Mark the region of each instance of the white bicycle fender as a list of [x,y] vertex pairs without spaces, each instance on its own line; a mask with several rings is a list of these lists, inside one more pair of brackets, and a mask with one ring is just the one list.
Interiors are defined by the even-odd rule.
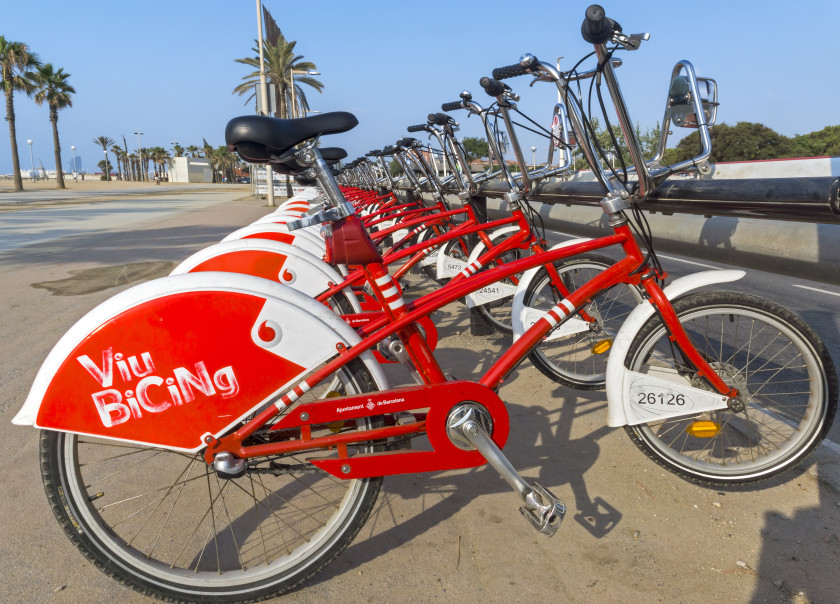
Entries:
[[[655,312],[653,305],[647,302],[641,302],[628,316],[617,333],[610,351],[606,371],[606,391],[608,403],[608,426],[615,427],[626,425],[636,415],[631,406],[631,399],[626,395],[630,387],[630,373],[625,366],[625,361],[629,348],[639,331],[645,323]],[[717,283],[731,282],[742,278],[746,273],[741,270],[711,270],[693,274],[677,279],[663,290],[668,300],[673,300],[697,288]],[[641,423],[635,420],[631,423]]]
[[[76,323],[57,343],[37,373],[31,392],[12,423],[193,452],[202,448],[207,435],[217,437],[300,381],[310,369],[335,356],[338,343],[351,347],[361,341],[356,332],[329,309],[291,288],[256,277],[227,273],[204,272],[164,277],[127,289],[99,305]],[[370,351],[360,357],[381,389],[389,384]]]
[[261,223],[263,224],[252,224],[235,231],[223,239],[222,242],[240,239],[254,238],[278,241],[282,243],[286,243],[300,248],[319,258],[323,258],[326,251],[324,240],[316,241],[311,236],[303,235],[297,231],[290,232],[284,224]]
[[[174,269],[171,274],[181,274],[202,271],[219,271],[250,275],[264,278],[284,284],[311,297],[317,296],[330,288],[330,283],[337,284],[344,280],[334,268],[319,258],[295,246],[279,242],[260,239],[237,239],[216,244],[200,250],[185,260]],[[362,312],[357,299],[349,287],[344,291],[355,312]]]
[[[527,289],[540,267],[535,267],[525,272],[520,279],[515,292],[512,304],[512,313],[513,341],[516,341],[529,327],[535,323],[538,318],[545,314],[534,309],[525,307],[524,298]],[[591,240],[591,238],[577,238],[552,246],[550,250],[558,249]],[[566,321],[566,324],[574,320],[574,316]]]

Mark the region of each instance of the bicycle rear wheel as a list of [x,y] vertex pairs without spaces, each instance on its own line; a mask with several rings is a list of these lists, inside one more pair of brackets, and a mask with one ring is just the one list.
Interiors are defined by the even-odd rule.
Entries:
[[[699,483],[721,486],[759,481],[789,469],[801,462],[822,440],[830,427],[837,405],[837,377],[833,363],[820,339],[800,318],[775,303],[751,295],[734,292],[703,292],[680,298],[672,305],[692,342],[724,380],[739,390],[743,410],[728,409],[634,426],[625,427],[632,441],[653,460],[676,474]],[[670,342],[668,333],[658,316],[653,316],[638,333],[627,354],[626,367],[632,371],[674,376],[674,380],[689,380],[693,386],[710,389],[682,360]]]
[[[342,481],[305,463],[306,453],[281,458],[252,460],[244,477],[224,480],[205,464],[202,452],[190,454],[45,430],[41,437],[41,465],[44,484],[51,507],[70,540],[102,571],[140,592],[170,601],[211,602],[249,602],[279,595],[305,581],[333,559],[352,541],[369,515],[381,486],[381,478]],[[364,392],[375,388],[373,379],[362,364],[356,361],[331,387],[340,393]],[[313,428],[313,436],[332,433],[328,426]]]

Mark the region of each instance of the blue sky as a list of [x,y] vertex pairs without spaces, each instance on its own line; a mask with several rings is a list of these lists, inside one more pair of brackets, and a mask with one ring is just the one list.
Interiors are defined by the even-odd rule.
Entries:
[[[143,131],[142,146],[201,145],[202,138],[220,146],[228,119],[254,110],[231,92],[249,70],[233,59],[248,56],[257,33],[255,1],[205,0],[110,2],[42,0],[34,3],[5,2],[0,31],[7,39],[26,42],[45,61],[66,69],[77,92],[73,107],[58,114],[63,163],[67,167],[73,144],[85,170],[93,171],[103,152],[90,141],[103,134],[137,149],[136,130]],[[494,67],[516,62],[520,54],[528,51],[549,62],[565,56],[561,66],[569,67],[591,50],[578,33],[587,2],[532,0],[526,3],[441,1],[409,2],[264,0],[287,38],[298,41],[297,50],[317,65],[326,89],[308,95],[311,107],[321,111],[343,110],[355,113],[361,125],[349,133],[328,138],[327,144],[346,147],[352,158],[404,136],[406,126],[417,123],[468,88],[482,105],[488,102],[477,81]],[[661,120],[671,67],[680,59],[689,59],[700,74],[718,80],[720,99],[719,122],[758,121],[790,137],[840,123],[840,86],[833,49],[840,8],[836,0],[818,0],[800,4],[776,0],[682,3],[648,0],[603,2],[608,15],[620,22],[626,33],[649,32],[652,38],[637,52],[624,54],[619,76],[632,118],[645,130]],[[36,166],[54,167],[51,129],[46,108],[19,94],[14,97],[21,167],[28,169],[30,161],[26,139],[32,139]],[[547,127],[557,89],[521,78],[510,82],[522,98],[520,108]],[[0,174],[12,172],[7,124],[0,135]],[[460,120],[464,136],[480,135],[476,117]],[[546,151],[545,140],[522,135],[523,145]]]

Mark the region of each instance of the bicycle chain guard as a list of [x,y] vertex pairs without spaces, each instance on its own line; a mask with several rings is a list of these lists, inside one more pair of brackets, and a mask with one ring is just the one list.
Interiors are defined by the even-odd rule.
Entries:
[[[494,391],[477,383],[464,381],[454,381],[441,384],[409,387],[353,396],[330,398],[296,405],[273,426],[273,430],[300,430],[303,435],[311,432],[310,426],[341,423],[366,417],[374,417],[415,411],[425,413],[425,428],[399,425],[375,430],[368,438],[365,431],[349,432],[310,441],[313,447],[306,447],[306,440],[277,442],[277,451],[282,452],[283,448],[298,449],[333,446],[331,458],[308,458],[309,462],[334,476],[344,479],[449,470],[479,466],[486,462],[478,451],[465,451],[455,446],[448,435],[446,420],[451,410],[463,402],[474,402],[487,409],[492,418],[492,439],[500,449],[505,445],[509,432],[509,419],[505,405]],[[349,443],[413,433],[426,432],[432,451],[408,450],[379,451],[349,455],[347,448]],[[226,443],[223,438],[219,447],[208,452],[211,456],[220,451],[238,453],[247,452],[247,446],[238,451],[235,441]]]

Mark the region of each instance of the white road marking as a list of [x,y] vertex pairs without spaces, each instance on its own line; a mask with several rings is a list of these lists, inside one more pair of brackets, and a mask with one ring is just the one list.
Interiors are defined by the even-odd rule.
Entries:
[[721,267],[706,264],[694,261],[687,260],[680,258],[668,256],[661,254],[657,254],[658,257],[674,261],[702,267],[707,268],[718,270],[722,270]]
[[840,296],[840,293],[836,292],[833,292],[817,288],[801,285],[793,284],[793,287],[804,289],[817,292],[831,295]]

